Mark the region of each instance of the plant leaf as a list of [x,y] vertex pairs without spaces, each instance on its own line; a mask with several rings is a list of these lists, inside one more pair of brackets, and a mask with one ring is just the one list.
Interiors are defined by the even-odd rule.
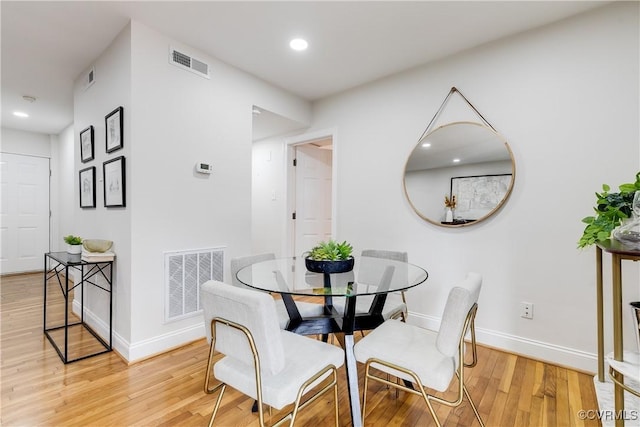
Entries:
[[595,221],[595,217],[591,216],[589,216],[582,219],[581,222],[589,224],[593,223]]

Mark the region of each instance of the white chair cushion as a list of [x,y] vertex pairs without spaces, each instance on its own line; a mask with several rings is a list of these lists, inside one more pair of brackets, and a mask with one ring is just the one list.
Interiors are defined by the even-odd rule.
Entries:
[[[415,372],[423,385],[439,391],[446,391],[455,373],[457,357],[450,357],[443,354],[436,348],[435,343],[438,333],[396,320],[388,320],[360,340],[354,347],[355,356],[357,361],[364,363],[371,358],[376,358],[405,368]],[[390,374],[410,381],[414,381],[410,376],[395,370],[375,364],[371,366]]]
[[[230,266],[233,285],[239,287],[246,289],[257,290],[241,283],[237,278],[237,274],[239,270],[247,266],[260,262],[268,261],[276,259],[274,253],[264,253],[262,254],[233,258],[230,262]],[[295,302],[298,310],[303,318],[308,317],[318,316],[323,314],[323,304],[304,302]],[[290,319],[284,303],[281,299],[276,299],[276,307],[278,318],[278,323],[281,329],[285,329]]]
[[[294,402],[299,389],[303,383],[322,369],[330,364],[335,365],[337,369],[344,364],[344,352],[339,347],[286,331],[280,331],[283,345],[286,350],[284,361],[285,369],[274,376],[263,372],[262,379],[262,390],[264,403],[277,409],[281,409],[285,406]],[[253,366],[228,357],[224,357],[214,365],[214,374],[216,378],[252,398],[257,399],[256,392],[255,375]],[[315,382],[317,385],[326,375]]]
[[[263,374],[276,374],[285,368],[284,360],[285,350],[281,341],[274,299],[269,294],[260,292],[255,292],[225,284],[221,282],[211,280],[202,284],[200,292],[206,327],[209,335],[211,318],[218,317],[243,325],[251,331],[260,357]],[[216,327],[217,340],[216,345],[216,350],[226,355],[243,360],[247,364],[253,364],[252,353],[245,335],[240,331],[219,323]]]
[[438,349],[443,353],[450,356],[455,356],[458,351],[458,347],[467,315],[472,306],[477,303],[482,282],[482,276],[477,273],[469,272],[465,280],[450,290],[443,314],[436,342]]
[[[402,301],[402,297],[396,293],[389,293],[386,300],[382,311],[382,315],[385,320],[395,317],[401,313],[407,313],[407,305]],[[373,301],[374,297],[369,295],[365,295],[361,296],[358,296],[356,302],[356,313],[358,314],[367,313],[369,310]],[[335,297],[333,300],[333,304],[338,313],[344,313],[346,299],[342,297]]]
[[252,256],[239,257],[231,259],[230,264],[231,275],[232,283],[235,286],[243,287],[253,289],[243,284],[238,280],[236,276],[239,270],[247,266],[260,262],[272,260],[275,260],[275,255],[272,253],[262,253],[264,254],[250,255]]

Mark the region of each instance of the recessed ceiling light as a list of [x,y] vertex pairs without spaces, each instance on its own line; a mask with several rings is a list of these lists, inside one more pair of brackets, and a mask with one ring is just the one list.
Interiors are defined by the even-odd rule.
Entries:
[[308,45],[307,41],[303,39],[299,38],[298,38],[291,40],[289,46],[294,50],[299,51],[303,51],[307,49]]
[[459,158],[454,158],[453,161],[453,163],[458,163],[462,160]]
[[22,118],[26,118],[30,116],[26,113],[19,111],[14,111],[13,114],[18,117]]

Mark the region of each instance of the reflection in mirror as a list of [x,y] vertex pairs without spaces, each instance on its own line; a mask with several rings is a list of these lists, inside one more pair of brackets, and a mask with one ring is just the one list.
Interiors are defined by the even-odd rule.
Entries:
[[[514,183],[515,167],[512,152],[503,137],[490,128],[482,124],[473,122],[456,122],[443,125],[430,132],[420,140],[408,159],[405,167],[404,182],[405,193],[410,204],[418,215],[433,224],[451,227],[474,224],[492,215],[508,198]],[[450,199],[455,196],[456,205],[452,215],[447,217],[445,206],[445,197]]]

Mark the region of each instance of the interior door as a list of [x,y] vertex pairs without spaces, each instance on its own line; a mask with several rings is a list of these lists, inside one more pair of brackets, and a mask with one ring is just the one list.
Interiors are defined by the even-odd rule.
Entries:
[[317,243],[331,238],[332,220],[332,149],[319,148],[311,144],[296,145],[295,190],[295,202],[296,210],[294,255],[300,255],[309,250]]
[[49,250],[49,158],[44,158],[12,154],[0,153],[0,184],[1,188],[0,211],[0,274],[14,273],[41,270],[43,266],[43,254]]

